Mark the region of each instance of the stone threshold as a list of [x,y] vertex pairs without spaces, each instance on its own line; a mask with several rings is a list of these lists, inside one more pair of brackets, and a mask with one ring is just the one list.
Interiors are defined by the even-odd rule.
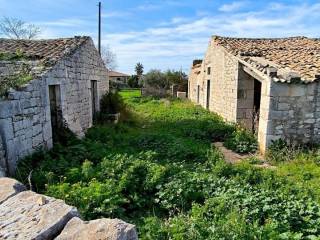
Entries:
[[260,160],[261,164],[254,164],[252,165],[259,168],[263,168],[274,169],[277,167],[271,165],[267,162],[265,160],[262,155],[258,153],[254,154],[250,153],[246,154],[240,154],[235,152],[231,150],[226,148],[223,144],[223,142],[214,142],[213,145],[216,148],[222,153],[226,162],[231,164],[235,164],[240,163],[246,159],[251,158],[249,157],[254,157]]

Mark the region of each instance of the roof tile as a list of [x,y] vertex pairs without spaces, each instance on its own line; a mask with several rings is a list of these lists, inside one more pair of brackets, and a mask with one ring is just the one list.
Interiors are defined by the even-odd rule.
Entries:
[[[310,82],[320,79],[316,77],[320,72],[320,39],[315,39],[304,37],[278,38],[263,38],[259,39],[243,38],[236,38],[213,36],[214,44],[222,46],[233,55],[238,56],[248,62],[252,58],[257,57],[265,59],[273,63],[279,69],[287,69],[299,74],[303,82]],[[286,79],[287,82],[291,80],[290,79]]]

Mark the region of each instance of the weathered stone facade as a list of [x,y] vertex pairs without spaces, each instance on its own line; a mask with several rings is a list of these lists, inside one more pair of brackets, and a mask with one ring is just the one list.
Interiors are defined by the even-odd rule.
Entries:
[[[14,173],[18,160],[30,154],[40,147],[50,148],[53,144],[52,139],[52,131],[50,109],[49,86],[59,86],[59,94],[58,98],[61,106],[62,116],[71,130],[79,136],[83,136],[86,130],[92,126],[93,113],[91,83],[94,80],[97,84],[97,97],[95,100],[95,109],[99,110],[99,100],[102,94],[109,90],[109,85],[107,75],[107,71],[91,39],[90,38],[71,54],[63,57],[48,71],[17,90],[11,90],[8,94],[7,98],[0,100],[0,135],[4,143],[6,155],[6,166],[2,160],[1,167],[7,169],[8,173]],[[12,65],[8,65],[9,73],[12,72]]]
[[[301,78],[298,73],[268,61],[261,57],[252,57],[251,52],[247,52],[245,57],[234,55],[234,52],[229,49],[229,45],[220,44],[219,41],[223,41],[228,42],[229,39],[221,40],[213,37],[202,63],[194,64],[190,72],[189,81],[189,99],[219,114],[228,121],[235,122],[253,131],[256,124],[260,148],[261,152],[265,152],[266,148],[270,145],[273,140],[284,139],[291,143],[297,144],[306,143],[320,143],[320,103],[318,75],[314,76],[316,80],[295,80]],[[232,39],[231,37],[230,42],[238,42],[250,45],[255,40],[241,39]],[[280,41],[281,44],[290,40],[285,39]],[[308,72],[304,72],[302,76],[309,76]],[[292,39],[295,41],[300,41],[300,39]],[[271,45],[269,49],[273,49]]]
[[[238,70],[239,65],[238,61],[229,54],[221,47],[214,47],[209,46],[207,53],[200,67],[198,67],[198,73],[195,78],[195,74],[189,78],[191,90],[189,88],[190,95],[189,97],[192,101],[197,102],[204,107],[208,107],[209,110],[218,113],[228,121],[236,121],[237,108],[236,106],[237,102]],[[210,91],[209,102],[207,93],[208,89],[208,81],[210,81]],[[200,90],[199,95],[199,103],[198,100],[198,85]]]

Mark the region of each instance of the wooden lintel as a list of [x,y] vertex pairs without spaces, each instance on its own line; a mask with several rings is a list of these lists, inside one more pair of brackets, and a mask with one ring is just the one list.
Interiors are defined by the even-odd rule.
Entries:
[[250,75],[256,79],[260,81],[265,81],[266,79],[259,74],[255,72],[255,71],[250,68],[246,66],[243,66],[243,70]]

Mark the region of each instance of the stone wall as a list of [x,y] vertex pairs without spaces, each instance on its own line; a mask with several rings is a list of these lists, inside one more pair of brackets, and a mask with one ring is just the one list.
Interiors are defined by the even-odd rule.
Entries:
[[35,193],[31,191],[27,191],[25,186],[14,179],[6,178],[0,178],[0,239],[31,239],[52,240],[50,239],[65,240],[73,239],[82,240],[138,240],[135,226],[127,223],[118,219],[100,219],[87,222],[80,219],[80,215],[75,207],[67,205],[64,201]]
[[248,129],[252,130],[252,124],[254,100],[254,78],[245,72],[244,71],[241,65],[240,65],[238,73],[238,80],[237,101],[237,122]]
[[200,73],[196,74],[191,71],[189,78],[189,88],[190,95],[189,97],[193,102],[197,102],[197,87],[200,86],[200,97],[199,102],[203,107],[207,107],[207,81],[210,80],[210,93],[209,110],[219,114],[228,121],[236,121],[237,111],[237,96],[238,74],[239,61],[219,46],[214,46],[212,41],[209,46],[202,64],[199,69]]
[[0,100],[0,134],[4,142],[8,166],[0,166],[7,169],[10,174],[13,174],[16,168],[18,160],[30,154],[40,147],[48,148],[52,147],[52,135],[49,94],[49,85],[60,85],[61,99],[62,115],[71,130],[80,136],[83,136],[87,128],[92,126],[91,80],[97,81],[98,88],[97,109],[99,109],[99,98],[108,90],[109,86],[107,75],[107,71],[92,41],[89,41],[83,45],[72,55],[64,58],[56,64],[53,68],[38,79],[33,80],[27,85],[22,87],[17,91],[10,91],[7,99]]
[[299,83],[280,83],[272,81],[266,95],[267,98],[266,105],[261,112],[261,118],[265,119],[265,126],[261,126],[261,131],[264,130],[263,135],[265,143],[268,146],[272,141],[280,138],[285,139],[290,143],[294,144],[315,143],[320,143],[320,102],[319,83],[317,82],[305,84]]

